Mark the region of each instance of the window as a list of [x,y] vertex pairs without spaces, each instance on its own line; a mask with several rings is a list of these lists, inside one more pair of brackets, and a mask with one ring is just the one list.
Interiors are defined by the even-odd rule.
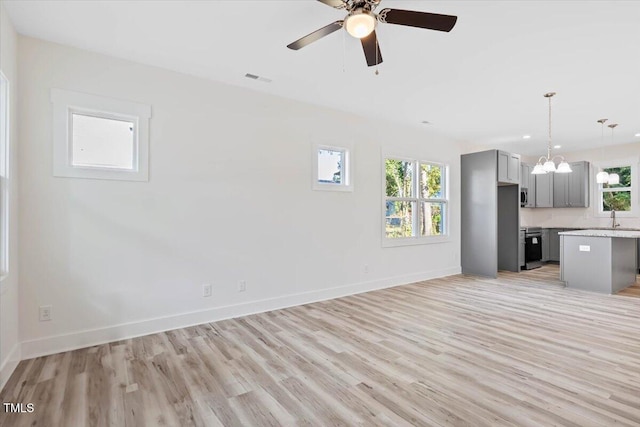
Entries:
[[313,163],[313,190],[319,190],[342,191],[353,191],[351,173],[350,150],[343,147],[336,147],[321,145],[314,145],[312,161]]
[[605,167],[601,169],[610,174],[617,174],[619,177],[619,184],[598,184],[599,199],[599,214],[607,214],[614,210],[617,212],[631,214],[634,201],[633,199],[634,189],[632,183],[632,172],[633,170],[631,165],[621,165],[623,166]]
[[51,95],[54,106],[54,175],[64,177],[146,181],[148,177],[148,121],[151,115],[150,106],[74,92],[53,89]]
[[448,213],[447,180],[448,168],[444,165],[431,162],[394,158],[385,158],[384,163],[385,180],[384,187],[384,220],[383,241],[388,246],[394,246],[398,244],[406,244],[429,243],[441,241],[447,238],[447,217]]
[[77,112],[71,112],[72,129],[71,144],[71,164],[75,167],[95,167],[133,170],[136,154],[134,129],[135,125],[134,121],[94,116]]
[[0,279],[7,277],[9,270],[9,172],[10,122],[9,109],[10,111],[9,82],[0,71]]

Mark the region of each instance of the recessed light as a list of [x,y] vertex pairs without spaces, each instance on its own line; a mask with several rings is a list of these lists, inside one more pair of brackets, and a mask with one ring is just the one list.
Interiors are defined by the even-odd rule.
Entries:
[[531,137],[531,135],[523,135],[523,139],[530,139]]
[[640,133],[637,133],[633,136],[637,137],[640,137]]
[[561,145],[554,145],[553,148],[556,149],[560,149],[561,147]]

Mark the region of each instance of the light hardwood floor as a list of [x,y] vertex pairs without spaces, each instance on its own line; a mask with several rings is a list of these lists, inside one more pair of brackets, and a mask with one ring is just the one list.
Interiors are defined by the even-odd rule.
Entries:
[[1,395],[3,402],[35,403],[33,414],[0,414],[0,426],[189,426],[336,425],[575,426],[640,426],[640,298],[602,295],[564,289],[557,280],[558,266],[549,266],[522,274],[502,273],[496,281],[461,275],[137,338],[21,362]]

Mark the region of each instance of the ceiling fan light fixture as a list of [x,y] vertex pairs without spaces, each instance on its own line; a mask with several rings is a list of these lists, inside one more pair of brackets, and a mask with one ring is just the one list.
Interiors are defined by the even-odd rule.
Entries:
[[365,38],[374,31],[377,21],[374,15],[370,12],[363,9],[357,9],[350,13],[344,21],[344,25],[347,32],[352,36],[359,39]]

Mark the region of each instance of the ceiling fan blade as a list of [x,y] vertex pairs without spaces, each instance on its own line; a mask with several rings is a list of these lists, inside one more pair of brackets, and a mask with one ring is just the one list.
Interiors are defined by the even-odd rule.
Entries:
[[316,0],[318,1],[336,9],[342,9],[346,8],[347,5],[346,5],[345,1],[341,0]]
[[377,40],[376,32],[374,30],[370,35],[366,37],[361,39],[362,45],[368,66],[372,66],[377,65],[383,62],[380,49]]
[[399,25],[409,26],[447,32],[451,31],[455,25],[457,20],[457,16],[437,14],[399,9],[387,9],[382,10],[378,15],[381,22]]
[[328,35],[342,28],[343,24],[342,19],[319,29],[295,41],[287,46],[289,48],[293,50],[297,50],[310,44],[318,40],[323,37]]

